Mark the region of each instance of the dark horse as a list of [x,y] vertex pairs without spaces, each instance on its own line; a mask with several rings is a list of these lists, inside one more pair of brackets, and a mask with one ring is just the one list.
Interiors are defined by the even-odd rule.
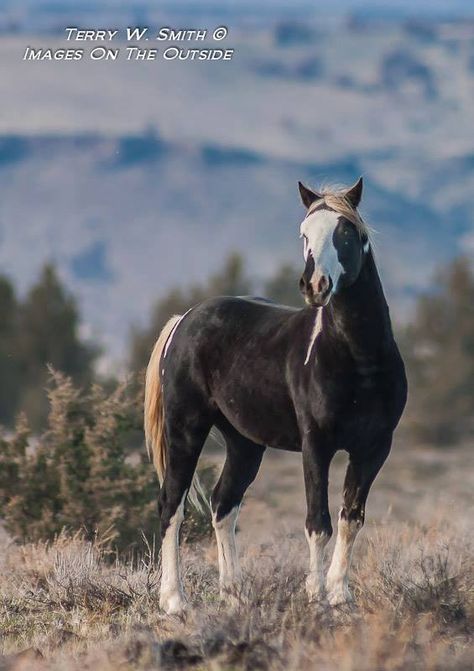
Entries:
[[[266,447],[302,452],[307,505],[306,532],[310,557],[306,587],[310,600],[326,597],[333,606],[349,600],[348,573],[354,541],[363,523],[368,491],[391,449],[392,437],[406,403],[407,387],[404,366],[392,332],[389,313],[375,262],[367,228],[357,211],[362,191],[361,178],[353,187],[337,192],[316,193],[299,184],[301,196],[307,211],[300,228],[304,243],[305,268],[299,285],[308,307],[296,310],[259,299],[227,297],[209,299],[167,322],[155,346],[147,371],[145,410],[145,432],[162,485],[160,500],[162,555],[161,607],[168,613],[179,613],[186,605],[179,571],[179,533],[187,494],[195,495],[193,477],[200,452],[213,424],[225,438],[227,454],[224,467],[210,501],[217,540],[221,591],[227,591],[240,577],[234,532],[243,495],[256,476]],[[324,549],[332,533],[328,502],[328,470],[337,450],[345,450],[349,456],[335,549],[326,582],[323,573]]]

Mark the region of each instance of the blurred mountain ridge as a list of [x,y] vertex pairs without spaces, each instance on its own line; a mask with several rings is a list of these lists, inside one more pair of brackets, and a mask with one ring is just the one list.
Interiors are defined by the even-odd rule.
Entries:
[[[4,102],[0,119],[0,268],[25,291],[47,259],[56,263],[61,276],[78,296],[88,332],[97,337],[116,360],[122,357],[131,325],[146,321],[153,301],[174,286],[201,280],[217,269],[231,250],[242,252],[253,280],[263,283],[282,262],[301,263],[298,229],[302,214],[295,183],[300,179],[315,186],[322,182],[351,183],[362,173],[367,181],[362,211],[376,231],[374,239],[394,317],[402,321],[414,295],[429,285],[435,267],[462,251],[470,251],[474,243],[474,220],[471,203],[474,180],[474,135],[472,131],[472,105],[474,97],[474,22],[415,20],[383,23],[344,20],[325,30],[314,23],[282,18],[265,27],[231,28],[228,42],[237,52],[231,63],[23,63],[19,57],[26,41],[19,35],[0,38],[0,94]],[[27,38],[33,45],[64,46],[65,41],[38,35]]]

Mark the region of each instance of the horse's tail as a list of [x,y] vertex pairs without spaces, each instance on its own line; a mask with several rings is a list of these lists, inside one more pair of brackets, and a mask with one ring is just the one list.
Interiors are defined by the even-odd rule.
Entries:
[[[147,367],[145,385],[144,418],[144,426],[146,446],[149,457],[152,457],[161,487],[164,479],[166,468],[166,439],[163,397],[160,372],[160,361],[167,342],[173,330],[181,319],[181,315],[175,315],[168,320],[161,332],[155,344]],[[191,502],[198,510],[203,511],[202,500],[207,501],[197,474],[195,474],[188,496]]]

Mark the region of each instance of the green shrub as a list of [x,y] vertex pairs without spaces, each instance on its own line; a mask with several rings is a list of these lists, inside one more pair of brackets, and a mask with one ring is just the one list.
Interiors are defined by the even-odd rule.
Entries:
[[[31,435],[24,417],[19,419],[14,434],[0,438],[0,510],[6,530],[21,541],[51,540],[65,529],[71,532],[82,531],[87,539],[107,539],[110,548],[119,551],[129,550],[158,536],[159,524],[157,509],[158,484],[154,470],[143,448],[142,425],[142,395],[131,382],[120,385],[110,393],[96,385],[86,392],[75,387],[70,378],[52,370],[48,392],[50,407],[47,429],[37,439]],[[190,540],[207,533],[210,527],[209,515],[193,512],[187,525]]]

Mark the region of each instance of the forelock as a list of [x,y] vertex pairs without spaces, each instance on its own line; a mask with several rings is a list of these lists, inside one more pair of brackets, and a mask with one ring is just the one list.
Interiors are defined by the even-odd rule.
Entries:
[[370,238],[370,231],[368,227],[361,217],[358,211],[344,195],[343,189],[330,189],[326,187],[320,192],[322,197],[313,202],[308,209],[307,217],[323,206],[325,206],[343,216],[348,220],[355,225],[360,234]]

